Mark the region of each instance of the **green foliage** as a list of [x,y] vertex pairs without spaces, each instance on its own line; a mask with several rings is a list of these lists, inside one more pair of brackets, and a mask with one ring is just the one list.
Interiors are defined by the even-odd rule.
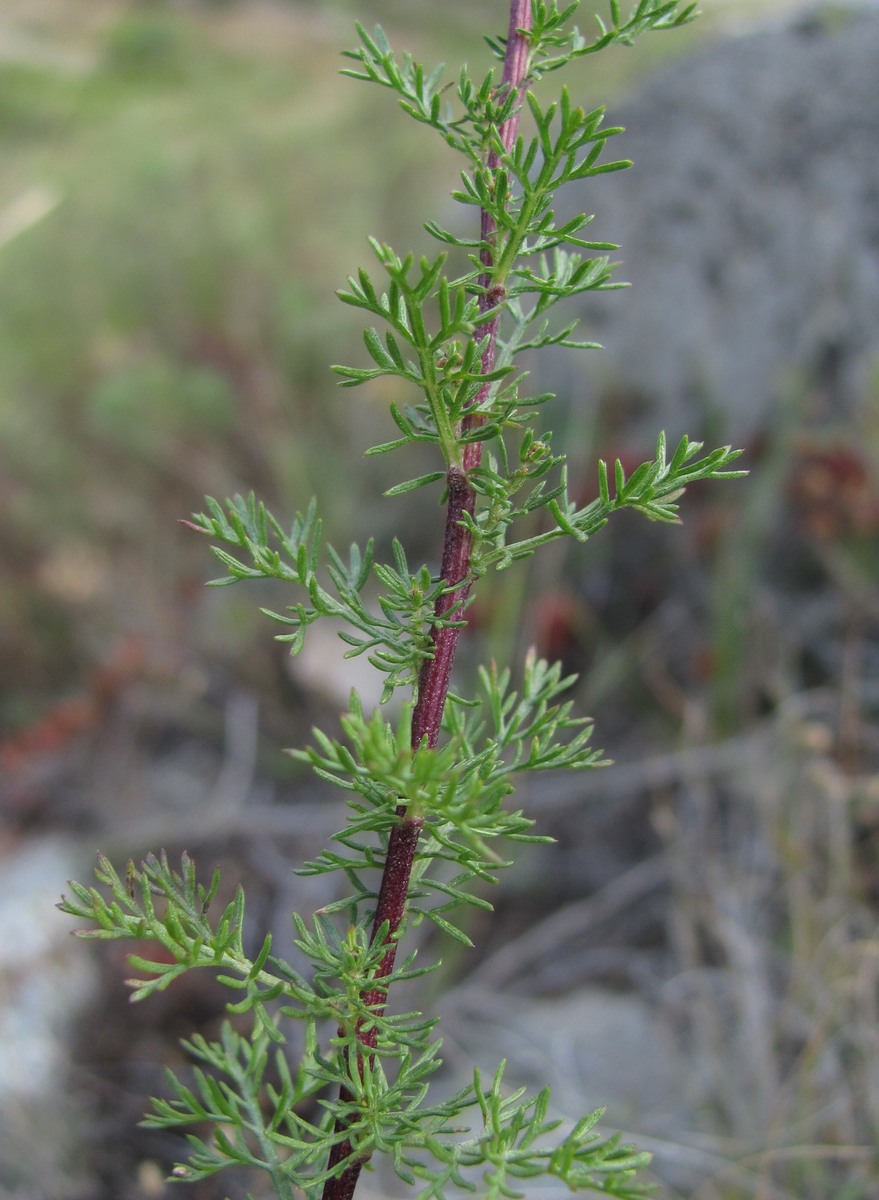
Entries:
[[[277,637],[295,653],[301,651],[308,626],[321,617],[336,617],[346,623],[341,638],[350,648],[348,658],[370,652],[369,661],[389,675],[383,699],[387,700],[396,687],[413,684],[421,662],[427,655],[434,604],[444,585],[432,579],[426,566],[411,575],[401,543],[394,541],[395,566],[374,563],[374,543],[370,540],[362,553],[356,544],[350,546],[347,562],[329,546],[327,572],[334,591],[322,587],[318,574],[323,529],[313,501],[304,515],[297,516],[288,534],[278,522],[252,494],[246,501],[239,496],[228,502],[226,513],[220,504],[208,497],[209,515],[197,515],[188,525],[246,553],[249,563],[217,546],[212,549],[229,574],[213,582],[216,587],[242,580],[267,578],[300,585],[306,595],[307,603],[300,602],[281,613],[263,609],[267,616],[292,630]],[[378,600],[379,614],[369,609],[361,594],[373,572],[387,590]]]
[[[559,1120],[546,1120],[550,1097],[548,1087],[532,1098],[523,1100],[524,1088],[505,1096],[502,1087],[505,1063],[500,1063],[489,1090],[484,1090],[479,1072],[475,1070],[473,1090],[482,1118],[482,1134],[473,1140],[450,1145],[431,1137],[426,1146],[437,1162],[429,1164],[410,1159],[405,1162],[415,1176],[429,1181],[418,1198],[442,1200],[449,1184],[494,1199],[523,1196],[517,1181],[545,1176],[557,1177],[572,1191],[588,1190],[625,1200],[645,1196],[645,1190],[632,1182],[633,1174],[650,1160],[648,1155],[634,1151],[614,1137],[601,1142],[593,1131],[604,1110],[597,1110],[582,1119],[555,1148],[544,1148],[544,1139],[561,1125]],[[478,1183],[464,1173],[476,1170]]]
[[[457,914],[463,906],[491,907],[478,891],[508,862],[497,845],[541,840],[527,815],[506,805],[519,772],[593,768],[603,761],[591,744],[592,722],[573,715],[560,668],[529,654],[517,686],[510,669],[482,668],[473,700],[450,694],[438,660],[443,637],[454,648],[473,582],[563,536],[584,543],[620,508],[633,508],[656,521],[676,521],[680,494],[690,482],[734,477],[736,452],[725,447],[698,458],[701,445],[683,438],[670,458],[661,435],[654,458],[627,475],[600,462],[597,499],[580,508],[568,497],[564,457],[534,425],[547,397],[523,399],[517,358],[525,349],[572,344],[575,324],[555,316],[557,304],[584,291],[614,287],[607,246],[584,239],[589,215],[558,223],[553,198],[558,188],[627,166],[601,157],[617,129],[603,127],[604,110],[573,107],[567,89],[545,106],[526,88],[550,71],[648,30],[672,28],[691,18],[692,6],[641,0],[625,20],[616,1],[590,44],[570,22],[576,8],[536,1],[522,78],[525,101],[491,72],[479,81],[461,71],[450,103],[440,67],[428,73],[407,54],[398,60],[382,31],[364,31],[347,74],[391,90],[410,117],[436,130],[466,164],[455,200],[482,215],[478,240],[429,223],[426,231],[447,248],[435,257],[404,255],[372,239],[380,283],[362,269],[339,298],[378,320],[363,336],[371,366],[336,366],[344,387],[394,378],[413,393],[413,404],[389,406],[399,436],[372,448],[372,455],[423,442],[437,449],[439,469],[396,484],[386,494],[398,498],[444,479],[450,512],[445,550],[461,561],[460,573],[434,575],[426,564],[412,569],[402,543],[394,540],[391,562],[378,562],[373,540],[342,555],[324,543],[315,501],[287,527],[253,496],[208,504],[188,525],[211,538],[225,573],[215,584],[272,579],[294,592],[284,611],[263,610],[286,630],[277,636],[297,654],[315,620],[340,621],[349,656],[364,654],[386,676],[383,703],[402,687],[413,693],[396,717],[367,712],[354,692],[337,738],[315,729],[312,746],[293,754],[349,796],[346,826],[301,873],[341,875],[343,895],[307,920],[292,914],[297,968],[275,954],[268,934],[253,957],[244,943],[244,892],[211,917],[221,882],[200,883],[188,856],[176,872],[163,854],[129,866],[125,880],[101,857],[94,889],[75,883],[62,911],[88,923],[86,937],[130,939],[156,947],[133,956],[135,1000],[165,988],[186,971],[207,967],[235,994],[219,1042],[196,1037],[187,1046],[197,1064],[191,1084],[169,1075],[170,1098],[156,1099],[148,1124],[159,1128],[199,1127],[175,1176],[198,1180],[234,1163],[264,1169],[279,1197],[351,1195],[361,1166],[377,1151],[386,1154],[399,1177],[436,1200],[463,1189],[496,1198],[520,1196],[523,1180],[554,1177],[571,1189],[625,1198],[642,1194],[633,1177],[648,1157],[593,1132],[600,1113],[589,1114],[556,1143],[548,1088],[530,1099],[504,1088],[502,1064],[486,1088],[477,1071],[471,1086],[439,1104],[428,1101],[429,1080],[440,1064],[435,1017],[385,1010],[390,990],[434,969],[394,955],[410,929],[426,920],[452,939],[471,944]],[[422,719],[419,705],[438,687],[437,728]],[[504,139],[522,111],[534,133]],[[128,403],[124,392],[103,397],[102,412]],[[489,41],[498,59],[507,56],[506,42]],[[477,1130],[461,1124],[475,1108]]]
[[[398,687],[412,686],[424,659],[430,656],[431,631],[439,625],[460,625],[460,611],[439,619],[434,612],[435,599],[446,589],[442,580],[433,579],[426,565],[411,573],[402,544],[394,540],[394,565],[375,563],[373,541],[362,551],[352,543],[346,561],[331,547],[327,547],[327,570],[333,593],[319,583],[321,528],[314,503],[294,521],[289,534],[254,496],[232,498],[225,511],[217,501],[208,498],[209,515],[199,514],[188,525],[244,552],[245,560],[216,545],[212,550],[229,574],[212,582],[216,587],[244,580],[271,579],[300,585],[308,598],[280,613],[263,608],[265,614],[293,631],[276,636],[297,654],[302,648],[308,626],[321,617],[337,617],[347,624],[339,636],[351,647],[346,657],[368,653],[369,661],[388,676],[382,699],[384,703]],[[541,546],[566,535],[582,543],[603,527],[614,512],[629,507],[656,521],[677,522],[679,500],[688,484],[709,479],[732,479],[744,473],[727,468],[741,453],[724,447],[693,461],[703,446],[684,437],[668,462],[664,436],[659,436],[655,460],[641,464],[628,478],[619,459],[614,466],[612,490],[606,463],[599,463],[599,497],[580,509],[568,498],[564,459],[550,454],[550,435],[538,441],[528,429],[520,441],[515,469],[510,467],[502,441],[503,464],[490,455],[487,464],[470,472],[471,483],[485,503],[474,518],[465,513],[462,519],[475,541],[472,569],[474,579],[493,566],[501,569],[532,554]],[[551,517],[555,527],[517,541],[507,541],[515,520],[528,517],[543,507]],[[433,473],[390,489],[395,496],[445,477],[444,473]],[[362,596],[372,574],[387,591],[378,594],[371,609]],[[559,466],[559,481],[547,489],[544,476]],[[421,431],[400,442],[426,440]],[[514,501],[515,495],[528,486],[526,498]]]
[[[322,911],[310,927],[295,913],[296,947],[310,962],[311,982],[272,953],[269,935],[253,960],[242,949],[244,897],[240,889],[215,922],[208,915],[220,883],[217,872],[208,887],[197,882],[194,863],[185,854],[178,874],[162,854],[137,867],[130,863],[124,881],[102,855],[95,876],[111,897],[74,882],[61,910],[94,926],[80,936],[144,941],[160,947],[165,955],[131,956],[131,965],[146,977],[129,981],[136,1001],[167,987],[187,969],[211,967],[222,983],[246,995],[228,1008],[232,1014],[254,1013],[253,1030],[245,1037],[226,1021],[218,1043],[197,1036],[184,1045],[197,1063],[191,1086],[168,1072],[171,1097],[155,1099],[146,1126],[164,1128],[211,1124],[211,1139],[188,1133],[189,1158],[174,1169],[176,1179],[200,1180],[232,1164],[268,1170],[278,1197],[292,1197],[297,1189],[317,1197],[328,1176],[324,1164],[335,1119],[342,1113],[356,1155],[388,1152],[401,1179],[431,1181],[419,1195],[440,1197],[457,1185],[472,1189],[464,1173],[481,1170],[490,1196],[516,1195],[509,1182],[549,1172],[576,1188],[590,1187],[607,1195],[625,1197],[641,1194],[626,1182],[646,1158],[611,1140],[599,1143],[590,1130],[600,1114],[592,1113],[551,1150],[544,1140],[560,1123],[546,1120],[549,1091],[521,1104],[521,1092],[505,1096],[500,1068],[489,1090],[484,1090],[477,1071],[472,1087],[437,1105],[424,1105],[428,1078],[438,1069],[440,1044],[432,1035],[436,1021],[411,1013],[379,1016],[362,1002],[364,982],[373,979],[384,949],[363,924],[341,933]],[[282,1048],[287,1041],[286,1018],[301,1021],[306,1032],[295,1074]],[[358,1057],[358,1024],[365,1021],[375,1030],[375,1054],[365,1062]],[[481,1133],[462,1142],[461,1117],[476,1104],[483,1120]],[[410,960],[383,981],[383,990],[425,973]],[[338,1026],[327,1053],[320,1050],[316,1027],[327,1019]],[[324,1094],[330,1088],[344,1088],[349,1099],[331,1103]],[[525,700],[515,709],[507,702],[503,712],[517,726]]]
[[[325,911],[351,910],[374,899],[376,892],[363,883],[363,875],[384,862],[388,835],[398,821],[398,806],[429,822],[416,861],[417,887],[410,892],[410,913],[416,923],[426,917],[462,943],[471,944],[466,934],[447,919],[446,913],[463,904],[489,908],[487,901],[465,889],[475,880],[488,882],[507,862],[488,846],[498,836],[517,843],[547,840],[529,833],[534,822],[503,804],[514,789],[513,778],[518,772],[554,769],[583,769],[601,764],[601,752],[590,747],[591,722],[571,716],[571,703],[553,703],[574,681],[560,678],[559,663],[552,666],[532,655],[526,665],[521,697],[510,689],[510,671],[480,670],[482,699],[474,706],[454,697],[446,710],[445,726],[448,740],[436,751],[423,744],[413,753],[409,745],[409,713],[393,728],[378,710],[368,722],[355,695],[342,723],[348,745],[315,730],[316,748],[294,752],[324,778],[354,794],[349,802],[352,812],[345,829],[333,838],[346,852],[327,849],[302,872],[315,875],[341,870],[356,890]],[[429,876],[428,870],[445,862],[460,870],[454,878]],[[443,900],[427,909],[421,902],[433,892]],[[380,834],[379,850],[364,837]]]
[[[666,457],[665,437],[660,435],[654,460],[641,465],[627,478],[620,460],[615,461],[612,492],[606,462],[599,462],[599,497],[580,509],[568,498],[564,466],[559,486],[545,493],[540,486],[531,492],[524,503],[512,504],[512,496],[530,472],[525,471],[504,476],[490,457],[488,467],[473,473],[473,487],[492,502],[474,518],[465,518],[475,541],[474,572],[481,573],[491,565],[503,570],[514,560],[530,556],[542,545],[566,535],[582,543],[604,526],[612,513],[626,507],[632,508],[653,520],[672,523],[678,521],[678,501],[688,484],[707,479],[730,479],[745,473],[727,468],[741,453],[725,446],[693,462],[703,445],[683,437],[669,463]],[[516,518],[526,516],[539,506],[546,507],[557,527],[516,542],[506,542],[507,530]],[[545,462],[543,446],[536,451]]]

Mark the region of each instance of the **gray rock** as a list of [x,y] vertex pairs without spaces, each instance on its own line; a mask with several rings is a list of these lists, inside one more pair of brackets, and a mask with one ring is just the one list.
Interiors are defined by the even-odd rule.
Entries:
[[86,1115],[79,1100],[71,1091],[68,1042],[73,1025],[93,995],[97,986],[92,960],[71,936],[72,922],[57,912],[55,903],[69,878],[85,874],[80,857],[60,841],[45,839],[22,844],[0,859],[0,1016],[0,1195],[11,1200],[70,1200],[90,1194],[83,1179],[80,1144]]
[[618,278],[634,283],[624,291],[585,297],[582,334],[605,344],[605,352],[569,355],[558,374],[539,382],[580,404],[614,406],[623,440],[650,440],[658,427],[742,442],[768,426],[783,396],[797,395],[809,420],[843,421],[864,404],[877,366],[879,291],[879,11],[826,5],[808,15],[719,42],[650,79],[637,96],[608,113],[608,123],[628,127],[606,147],[607,158],[632,158],[634,168],[588,182],[563,198],[562,211],[594,210],[593,237],[620,243]]

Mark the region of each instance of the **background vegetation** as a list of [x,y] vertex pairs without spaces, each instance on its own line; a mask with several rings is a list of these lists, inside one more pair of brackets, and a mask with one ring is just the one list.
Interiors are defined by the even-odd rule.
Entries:
[[[334,528],[348,527],[364,500],[358,471],[347,470],[383,417],[385,398],[357,402],[356,417],[328,371],[358,333],[333,294],[362,251],[364,230],[402,244],[419,244],[420,207],[407,201],[415,194],[442,199],[452,168],[366,89],[338,85],[339,54],[350,29],[352,5],[338,0],[301,4],[48,3],[8,4],[0,33],[0,242],[0,438],[4,572],[0,590],[0,648],[6,668],[0,688],[0,718],[13,729],[27,723],[90,662],[101,661],[121,632],[143,636],[161,656],[183,653],[196,637],[222,637],[178,601],[202,575],[203,548],[169,534],[169,522],[199,507],[204,494],[253,487],[282,506],[311,493],[326,473],[345,472],[346,488],[335,490]],[[478,42],[483,12],[458,0],[437,6],[386,1],[372,5],[364,20],[379,20],[429,58],[458,59]],[[693,35],[689,30],[652,48],[610,57],[619,75],[585,80],[586,100],[617,89],[644,69],[644,53],[684,53]]]

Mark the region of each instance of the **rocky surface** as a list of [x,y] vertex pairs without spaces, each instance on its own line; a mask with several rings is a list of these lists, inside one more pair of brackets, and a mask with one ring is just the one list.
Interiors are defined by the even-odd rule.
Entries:
[[76,1200],[84,1194],[78,1140],[83,1136],[85,1114],[69,1105],[69,1043],[73,1026],[97,988],[88,957],[70,936],[69,923],[55,910],[55,901],[67,878],[80,872],[85,863],[57,838],[36,840],[0,854],[0,930],[0,1047],[0,1195],[9,1197],[52,1196],[54,1200]]
[[827,5],[717,43],[652,78],[631,101],[611,108],[607,123],[628,128],[607,145],[607,157],[633,159],[634,168],[589,182],[569,203],[598,213],[591,230],[596,239],[620,243],[618,277],[634,284],[627,291],[591,296],[583,306],[584,332],[607,347],[603,354],[571,355],[561,376],[543,381],[580,404],[601,401],[628,438],[652,440],[657,426],[742,442],[766,428],[784,398],[800,401],[808,419],[822,423],[847,419],[876,389],[879,296],[879,97],[875,74],[879,53],[879,13],[874,5]]

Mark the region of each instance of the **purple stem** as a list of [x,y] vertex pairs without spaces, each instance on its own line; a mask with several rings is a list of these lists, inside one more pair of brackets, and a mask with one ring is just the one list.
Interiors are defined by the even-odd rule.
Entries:
[[[462,521],[465,513],[474,516],[476,496],[466,474],[481,464],[482,442],[470,442],[464,447],[463,468],[453,465],[447,472],[448,503],[440,574],[447,587],[436,602],[435,615],[439,620],[455,608],[461,620],[470,590],[471,536]],[[373,940],[386,924],[386,951],[375,978],[384,980],[394,969],[398,933],[405,910],[411,873],[424,818],[408,816],[405,804],[397,808],[398,825],[391,831],[373,925]],[[434,626],[432,658],[425,660],[420,672],[411,730],[411,743],[414,751],[426,740],[431,748],[437,744],[461,626]],[[502,143],[508,151],[517,137],[521,99],[525,89],[531,24],[531,0],[510,0],[510,18],[501,93],[515,88],[520,100],[510,118],[499,128]],[[481,220],[480,312],[496,307],[504,299],[504,288],[492,285],[497,228],[493,217],[483,209]],[[322,1200],[351,1200],[367,1156],[353,1161],[338,1177],[327,1179]],[[474,335],[480,341],[487,338],[481,360],[483,375],[494,370],[499,319],[496,315],[478,326]],[[363,1003],[380,1017],[386,1009],[386,988],[374,987],[363,995]],[[341,1138],[332,1148],[327,1168],[331,1169],[350,1157],[353,1148],[348,1138]],[[377,1029],[371,1025],[358,1030],[358,1037],[368,1055],[377,1043]],[[483,424],[485,417],[475,411],[464,418],[463,433]],[[471,408],[478,409],[492,385],[485,383],[473,399]],[[497,151],[491,150],[487,163],[489,171],[499,166]],[[354,1097],[344,1088],[339,1098],[349,1103]],[[336,1134],[344,1134],[344,1122],[337,1120]]]

